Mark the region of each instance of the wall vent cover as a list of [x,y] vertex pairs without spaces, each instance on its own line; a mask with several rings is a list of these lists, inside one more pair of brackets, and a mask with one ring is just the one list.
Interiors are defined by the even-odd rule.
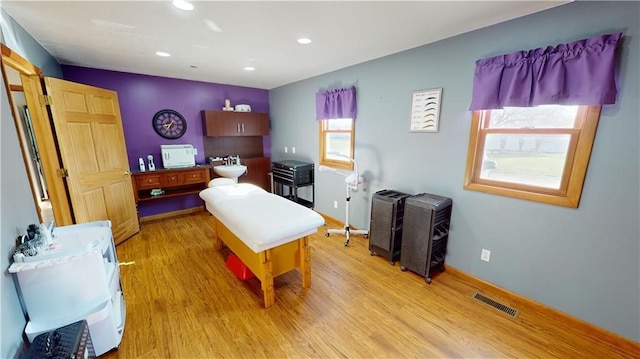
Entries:
[[492,299],[481,294],[476,292],[473,296],[473,298],[480,301],[501,311],[515,318],[518,316],[519,312],[515,309],[498,302]]

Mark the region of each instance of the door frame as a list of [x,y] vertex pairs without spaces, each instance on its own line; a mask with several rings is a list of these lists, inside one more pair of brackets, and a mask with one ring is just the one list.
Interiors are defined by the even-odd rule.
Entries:
[[[33,129],[37,145],[40,150],[42,167],[56,224],[59,226],[70,225],[74,223],[71,205],[69,198],[67,185],[63,173],[50,116],[46,104],[46,99],[42,84],[43,75],[41,70],[3,44],[0,44],[1,50],[1,69],[16,129],[20,129],[19,123],[20,118],[16,111],[15,102],[11,94],[12,86],[9,82],[5,66],[17,71],[20,75],[23,91],[32,121]],[[22,138],[18,136],[21,143],[21,150],[25,168],[29,168],[29,155],[24,153],[25,145]],[[29,177],[34,204],[38,206],[38,192],[33,186],[33,179]],[[42,222],[42,217],[40,211],[36,212]],[[31,177],[30,171],[26,173]]]

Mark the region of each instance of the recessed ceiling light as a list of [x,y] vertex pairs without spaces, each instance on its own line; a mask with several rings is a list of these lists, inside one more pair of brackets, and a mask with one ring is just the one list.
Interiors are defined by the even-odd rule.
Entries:
[[246,71],[254,71],[255,69],[254,67],[250,66],[245,66],[244,69]]
[[312,42],[311,39],[307,38],[300,38],[296,41],[300,44],[310,44]]
[[156,55],[163,57],[167,57],[172,56],[169,53],[160,51],[158,51],[157,50]]
[[182,0],[174,0],[172,4],[177,8],[182,10],[189,11],[194,9],[194,6],[190,3],[188,1]]

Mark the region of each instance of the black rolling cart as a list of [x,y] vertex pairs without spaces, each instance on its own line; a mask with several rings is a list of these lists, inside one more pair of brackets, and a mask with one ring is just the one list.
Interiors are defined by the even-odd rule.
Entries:
[[449,231],[452,206],[452,199],[432,194],[422,193],[407,198],[405,204],[401,250],[401,270],[410,270],[425,277],[426,284],[431,284],[431,273],[435,270],[445,271],[445,257]]
[[[274,193],[289,199],[297,203],[310,208],[314,208],[314,164],[295,160],[284,160],[282,161],[274,161],[272,164],[272,170],[274,186]],[[311,186],[311,197],[303,198],[298,195],[298,188]]]
[[371,214],[369,234],[369,250],[371,255],[379,255],[388,259],[393,266],[400,257],[402,237],[402,226],[404,215],[405,199],[411,195],[404,193],[391,190],[382,190],[376,192],[373,197],[371,207]]

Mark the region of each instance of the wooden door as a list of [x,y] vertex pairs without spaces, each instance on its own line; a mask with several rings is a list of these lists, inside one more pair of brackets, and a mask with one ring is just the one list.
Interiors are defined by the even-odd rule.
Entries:
[[268,114],[263,113],[244,112],[246,113],[240,113],[239,120],[241,124],[241,136],[259,136],[268,135],[269,133]]
[[233,119],[233,112],[223,111],[202,110],[202,114],[204,121],[205,130],[206,136],[216,137],[223,136],[237,136],[241,135],[239,122]]
[[62,163],[68,173],[67,182],[69,194],[76,222],[81,223],[99,220],[111,220],[114,239],[118,244],[138,232],[139,226],[131,180],[117,93],[112,91],[53,78],[45,78],[46,89],[51,99],[50,107],[59,146]]
[[61,166],[59,161],[55,139],[47,111],[46,105],[40,101],[43,91],[39,75],[28,75],[20,74],[26,102],[29,109],[33,126],[35,139],[39,147],[45,180],[47,184],[49,197],[56,225],[61,226],[70,225],[74,223],[71,208],[67,194],[67,190],[65,182],[60,172]]
[[[36,142],[39,146],[44,178],[48,186],[49,198],[56,224],[61,226],[73,224],[72,214],[66,191],[66,185],[64,180],[59,174],[60,165],[57,153],[56,143],[50,123],[46,106],[41,101],[43,94],[41,80],[41,70],[3,44],[0,44],[1,52],[2,69],[4,73],[8,67],[16,71],[19,75],[23,94],[30,112]],[[16,123],[16,128],[19,128],[17,124],[19,117],[16,113],[12,113]],[[34,199],[34,204],[38,205],[38,201],[32,188]],[[13,112],[14,108],[13,98],[9,96]],[[10,88],[7,77],[5,75],[5,85]]]

